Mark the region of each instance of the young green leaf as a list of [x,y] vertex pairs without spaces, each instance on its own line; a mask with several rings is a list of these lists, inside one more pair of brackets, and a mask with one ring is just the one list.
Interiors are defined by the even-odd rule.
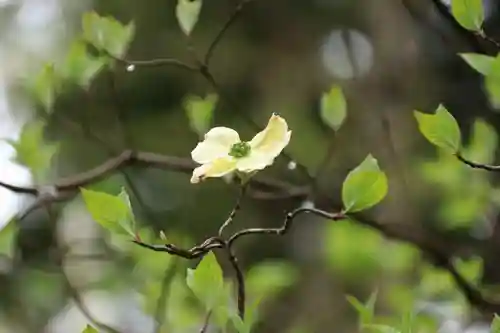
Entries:
[[370,297],[365,304],[361,302],[356,298],[352,296],[346,296],[347,301],[355,308],[359,316],[359,326],[361,327],[372,323],[374,319],[375,315],[375,305],[377,298],[377,292],[373,292]]
[[452,14],[459,24],[466,29],[476,31],[480,31],[484,20],[484,11],[483,7],[482,0],[452,0],[451,4],[451,8]]
[[333,86],[328,93],[323,94],[321,101],[321,116],[324,122],[329,126],[335,131],[338,131],[342,125],[346,117],[347,113],[347,105],[346,100],[341,87],[337,86]]
[[195,269],[188,269],[186,280],[188,286],[199,300],[204,304],[207,311],[214,309],[221,301],[225,302],[224,297],[226,295],[224,287],[223,273],[213,252],[209,252],[201,261]]
[[370,155],[368,155],[362,163],[348,174],[343,184],[342,191],[342,199],[345,212],[355,212],[367,209],[380,202],[386,195],[388,191],[388,181],[384,172],[379,169],[377,160]]
[[135,26],[133,21],[126,25],[124,25],[112,17],[106,17],[100,16],[95,12],[88,12],[83,15],[82,22],[83,35],[86,41],[90,43],[99,50],[108,53],[114,57],[121,58],[123,57],[135,33]]
[[66,57],[63,69],[63,74],[65,79],[73,82],[81,86],[87,90],[91,81],[106,64],[106,58],[96,58],[88,54],[86,46],[84,42],[77,40],[71,45],[69,53]]
[[88,324],[82,332],[83,333],[99,333],[98,330],[93,327],[89,325]]
[[211,125],[216,104],[218,100],[218,96],[214,94],[209,94],[205,99],[193,95],[189,95],[184,101],[183,105],[190,124],[191,129],[197,133],[201,137],[205,134]]
[[494,108],[499,109],[500,107],[500,54],[495,57],[493,61],[489,72],[485,79],[485,86],[488,96],[489,101]]
[[115,233],[128,235],[129,236],[135,237],[134,222],[133,215],[127,204],[123,199],[123,196],[114,196],[103,192],[99,192],[82,188],[81,193],[86,206],[93,219],[103,227]]
[[32,93],[37,102],[44,107],[46,113],[52,113],[55,101],[56,95],[60,89],[60,81],[58,76],[55,70],[54,64],[49,63],[44,66],[36,76],[33,84],[31,88]]
[[238,333],[250,333],[255,323],[257,322],[258,306],[260,303],[261,299],[259,298],[252,303],[248,306],[246,311],[244,320],[242,320],[240,316],[239,318],[239,314],[235,313],[231,316],[231,320]]
[[460,56],[470,66],[475,70],[481,74],[485,76],[489,74],[491,70],[495,57],[493,57],[481,54],[471,53],[461,53]]
[[476,257],[470,259],[466,261],[461,258],[456,258],[453,263],[460,274],[464,277],[471,282],[476,283],[481,276],[483,269],[483,261],[480,257]]
[[42,121],[38,120],[36,121],[28,122],[23,127],[18,141],[8,140],[6,141],[15,149],[16,153],[14,161],[29,168],[35,178],[40,178],[47,170],[51,163],[53,157],[57,151],[59,145],[44,143],[44,131],[46,124]]
[[11,257],[13,253],[15,237],[18,231],[17,222],[14,218],[5,225],[0,229],[0,254],[7,255],[5,256]]
[[500,316],[497,314],[495,314],[494,318],[491,325],[491,333],[500,333]]
[[202,0],[178,0],[176,8],[176,16],[179,23],[181,29],[188,37],[192,31],[198,20],[202,5]]
[[461,133],[457,122],[454,118],[443,105],[439,105],[435,114],[427,114],[416,111],[414,112],[418,125],[420,131],[429,142],[452,153],[458,152],[461,147]]

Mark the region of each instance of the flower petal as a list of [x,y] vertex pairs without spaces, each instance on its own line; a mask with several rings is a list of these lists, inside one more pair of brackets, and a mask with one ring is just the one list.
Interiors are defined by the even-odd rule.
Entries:
[[224,127],[215,127],[205,134],[204,141],[197,144],[197,145],[191,153],[192,159],[196,162],[202,164],[208,163],[218,158],[226,156],[229,152],[232,145],[240,141],[238,133],[232,129]]
[[236,160],[230,157],[221,157],[223,158],[218,158],[208,163],[194,169],[192,174],[191,183],[198,183],[206,178],[215,177],[221,177],[234,171],[236,167]]
[[252,171],[261,170],[270,165],[274,162],[275,156],[268,154],[262,154],[257,152],[253,152],[249,156],[244,158],[238,159],[236,167],[239,171],[247,173]]
[[288,126],[285,120],[281,117],[273,113],[265,129],[257,134],[250,142],[250,146],[252,147],[252,151],[267,155],[273,158],[280,154],[283,149],[288,145],[291,135],[291,131],[288,130]]

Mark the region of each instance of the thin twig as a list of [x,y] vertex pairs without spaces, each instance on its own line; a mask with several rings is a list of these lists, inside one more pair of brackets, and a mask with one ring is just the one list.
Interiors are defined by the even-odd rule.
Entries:
[[204,66],[209,67],[209,65],[215,50],[222,39],[226,32],[236,20],[239,15],[242,11],[245,6],[253,0],[242,0],[236,7],[233,12],[219,31],[213,40],[208,49],[205,55],[204,60]]
[[241,207],[241,203],[246,192],[247,188],[247,184],[244,184],[240,186],[240,192],[238,196],[235,204],[227,219],[224,222],[219,229],[218,233],[219,237],[221,237],[225,228],[231,223],[240,209]]
[[[70,296],[73,300],[75,304],[82,313],[90,323],[100,329],[110,333],[120,333],[120,331],[100,321],[96,318],[92,314],[85,304],[83,299],[78,291],[71,283],[68,277],[65,272],[63,267],[61,267],[61,275],[63,279],[64,284]],[[57,219],[53,210],[51,202],[45,202],[44,206],[51,222],[51,223],[55,229],[57,223]]]
[[471,161],[462,156],[460,153],[455,154],[456,158],[465,164],[471,167],[476,169],[480,169],[488,171],[496,172],[500,171],[500,165],[495,165],[483,164]]
[[199,71],[198,67],[191,65],[174,58],[160,58],[148,60],[136,60],[122,59],[112,56],[108,54],[108,55],[119,63],[125,66],[144,67],[155,67],[172,66],[181,68],[185,69],[189,71]]
[[212,313],[212,311],[208,311],[205,317],[202,328],[200,329],[200,333],[206,333],[207,330],[209,326],[210,320]]
[[69,293],[75,304],[81,312],[92,325],[100,329],[110,333],[120,333],[120,331],[100,321],[96,318],[94,316],[87,307],[83,299],[77,289],[72,285],[63,269],[62,270],[62,275],[66,289]]

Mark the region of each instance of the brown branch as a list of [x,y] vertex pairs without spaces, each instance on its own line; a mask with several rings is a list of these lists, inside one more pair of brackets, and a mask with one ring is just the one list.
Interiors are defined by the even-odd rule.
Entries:
[[229,261],[234,271],[236,276],[237,288],[237,300],[238,312],[239,316],[243,321],[245,314],[246,294],[245,287],[245,283],[243,273],[239,265],[238,260],[230,246],[228,242],[226,242],[224,248],[228,256]]
[[[58,180],[52,185],[57,192],[75,191],[83,187],[101,180],[116,171],[130,165],[139,165],[160,168],[176,172],[187,173],[191,173],[196,166],[191,160],[179,157],[165,155],[149,152],[135,152],[131,150],[126,150],[114,157],[108,159],[96,167],[78,174]],[[309,190],[307,187],[295,186],[285,182],[269,179],[251,179],[249,186],[249,192],[257,198],[268,199],[281,199],[293,197],[307,197]],[[19,194],[27,194],[35,196],[39,194],[39,189],[35,187],[11,185],[4,182],[0,182],[0,186]],[[258,189],[267,189],[263,193]]]

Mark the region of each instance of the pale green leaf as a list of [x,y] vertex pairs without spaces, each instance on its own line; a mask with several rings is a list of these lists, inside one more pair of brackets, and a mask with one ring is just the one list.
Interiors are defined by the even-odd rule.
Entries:
[[328,93],[323,94],[321,101],[321,116],[324,122],[335,131],[338,131],[342,125],[346,117],[347,113],[347,105],[346,100],[341,87],[337,86],[333,86]]
[[17,141],[9,140],[5,140],[15,149],[16,153],[14,161],[30,169],[35,178],[39,179],[48,169],[51,164],[52,159],[58,149],[58,145],[45,143],[44,136],[44,132],[46,124],[40,120],[36,120],[25,124],[22,129],[20,136]]
[[500,54],[494,58],[492,63],[490,71],[485,79],[485,87],[487,92],[488,98],[492,106],[497,109],[500,109]]
[[500,333],[500,316],[497,314],[495,314],[491,325],[491,333]]
[[211,125],[216,104],[218,100],[217,95],[213,94],[209,94],[205,99],[201,98],[197,96],[190,95],[184,100],[183,105],[190,124],[191,129],[197,133],[201,137],[207,132]]
[[133,225],[129,222],[132,220],[132,213],[122,197],[108,194],[103,192],[99,192],[82,188],[81,193],[86,206],[93,219],[103,227],[115,233],[128,235],[134,237],[135,233],[133,229]]
[[377,292],[373,292],[368,299],[365,304],[361,302],[356,298],[350,295],[346,296],[347,301],[354,307],[357,312],[359,316],[359,323],[360,327],[372,323],[374,319],[375,315],[375,306],[377,298]]
[[461,133],[457,122],[454,118],[443,105],[439,105],[435,113],[436,114],[427,114],[416,111],[414,112],[418,125],[420,131],[428,141],[435,145],[452,153],[458,152],[461,147]]
[[16,219],[12,219],[5,225],[0,229],[0,253],[9,257],[13,256],[15,238],[18,230],[17,223]]
[[250,333],[255,323],[257,322],[258,306],[260,303],[261,299],[259,298],[252,303],[246,307],[246,311],[244,320],[241,319],[237,313],[236,313],[231,316],[231,320],[238,333]]
[[218,263],[216,258],[213,252],[209,252],[201,261],[195,269],[188,269],[186,280],[188,286],[199,300],[204,304],[207,311],[214,309],[223,299],[225,295],[224,283],[222,270]]
[[466,29],[476,31],[480,31],[484,20],[484,11],[483,7],[482,0],[451,0],[451,10],[452,14],[459,24]]
[[98,330],[93,327],[89,325],[88,324],[82,332],[83,333],[99,333]]
[[[358,223],[347,220],[327,224],[323,233],[322,243],[327,266],[332,269],[337,276],[342,276],[343,280],[350,281],[354,280],[358,281],[370,279],[377,275],[382,266],[383,260],[386,260],[386,256],[383,252],[382,239],[379,233],[366,227],[362,226]],[[356,239],[362,239],[363,246],[360,246]]]
[[106,64],[106,58],[98,58],[91,56],[88,52],[84,42],[77,40],[71,46],[63,67],[63,74],[66,80],[72,81],[86,89],[88,89],[91,81]]
[[475,257],[467,260],[460,258],[455,258],[453,263],[456,267],[457,271],[470,282],[475,283],[479,280],[482,274],[483,268],[483,259],[479,257]]
[[377,160],[370,155],[368,155],[362,163],[348,174],[342,186],[342,198],[344,206],[344,210],[347,212],[355,212],[367,209],[379,203],[386,195],[388,191],[388,181],[384,172],[379,169]]
[[458,55],[460,55],[467,63],[470,66],[475,70],[485,76],[489,74],[493,64],[495,58],[493,57],[482,54],[470,53],[462,53]]
[[202,0],[178,0],[176,8],[176,16],[180,27],[183,32],[188,36],[190,35],[192,31],[198,20],[200,13],[202,5]]
[[298,273],[294,266],[281,262],[264,262],[251,268],[247,274],[246,279],[246,288],[248,292],[248,297],[253,298],[267,297],[281,290],[294,284],[298,276]]
[[60,83],[59,78],[56,72],[54,64],[49,63],[44,66],[36,76],[34,83],[31,88],[33,94],[35,99],[44,107],[45,112],[50,113],[53,111],[53,107],[55,102],[56,96],[60,89]]
[[83,35],[86,41],[90,43],[99,50],[118,58],[122,58],[126,52],[130,43],[134,36],[135,32],[135,26],[133,21],[126,25],[121,23],[112,17],[106,17],[98,15],[96,12],[88,12],[83,15],[82,22]]

